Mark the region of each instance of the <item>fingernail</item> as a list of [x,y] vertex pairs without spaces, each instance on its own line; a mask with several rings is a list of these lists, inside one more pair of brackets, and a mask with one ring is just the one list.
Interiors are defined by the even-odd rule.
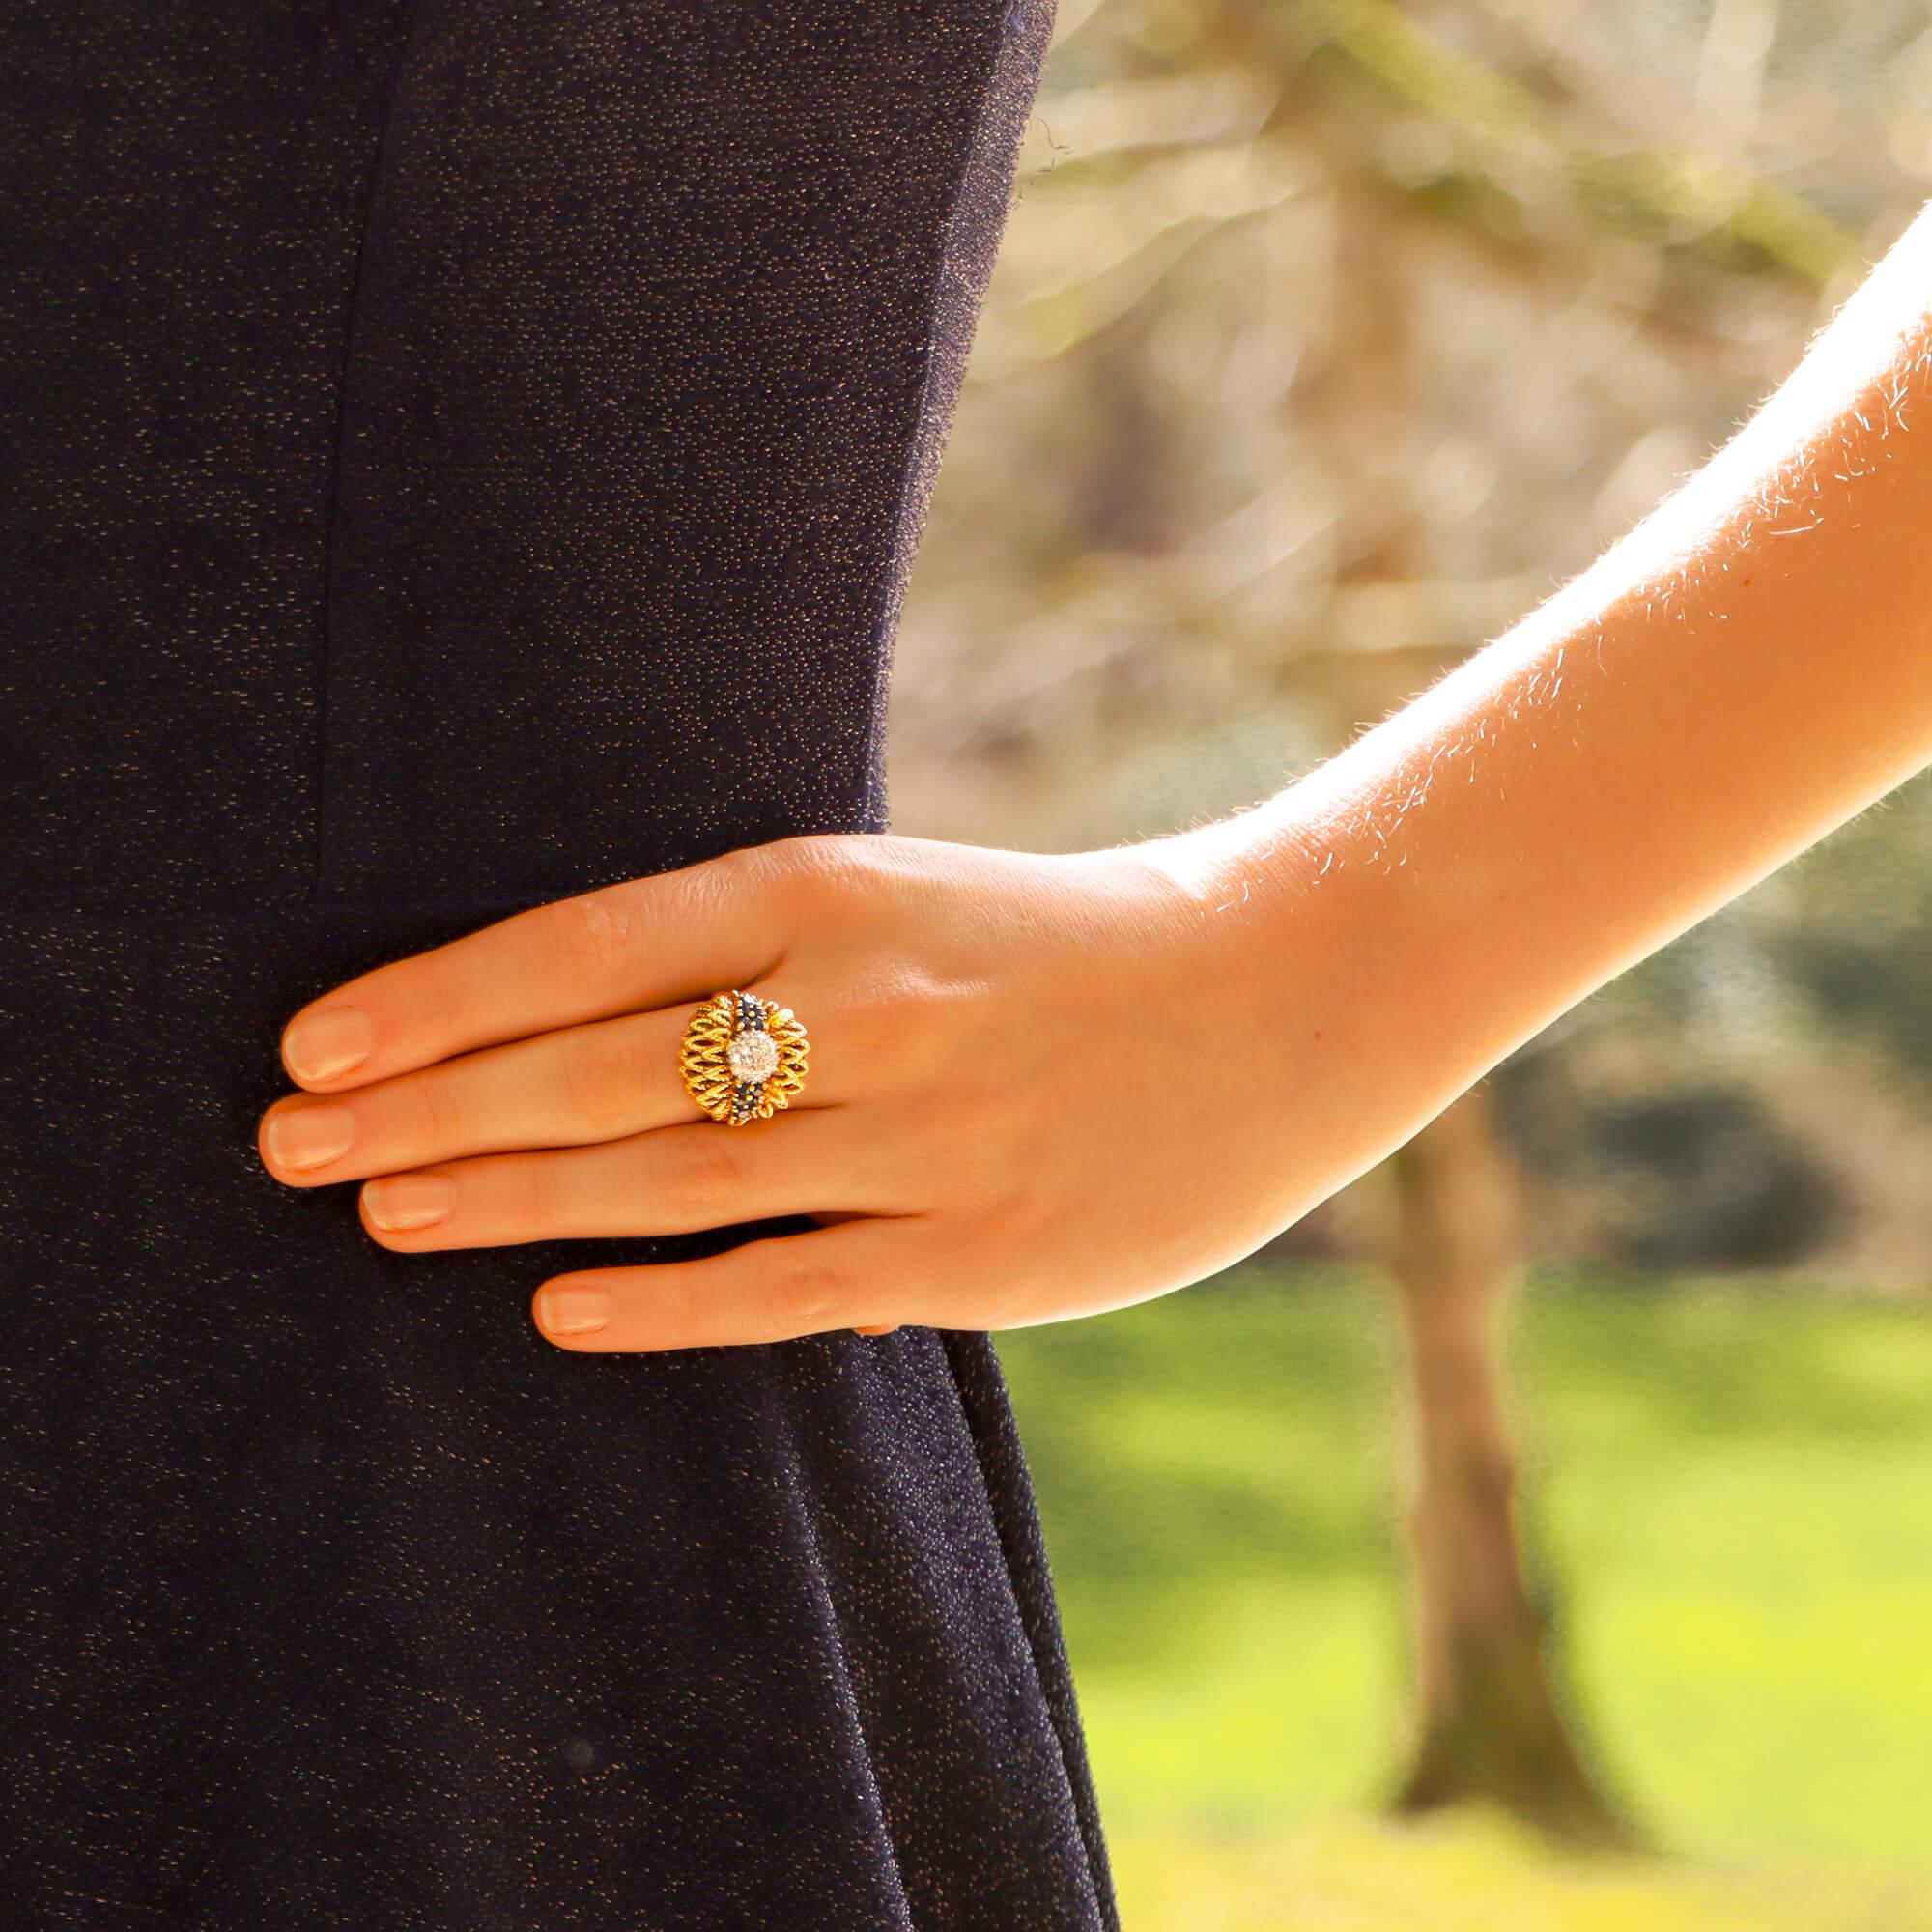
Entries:
[[442,1176],[419,1175],[384,1178],[368,1182],[363,1189],[363,1199],[370,1220],[385,1231],[418,1229],[445,1220],[454,1204],[456,1189],[453,1181]]
[[347,1107],[329,1106],[291,1108],[270,1115],[264,1137],[270,1153],[278,1165],[293,1170],[307,1170],[338,1159],[352,1146],[355,1132],[355,1118]]
[[338,1003],[298,1017],[287,1031],[283,1043],[283,1057],[290,1070],[299,1080],[318,1080],[331,1077],[359,1064],[368,1056],[374,1040],[368,1016],[356,1006]]
[[605,1291],[596,1288],[553,1285],[544,1287],[538,1297],[538,1318],[541,1326],[552,1335],[572,1335],[592,1332],[606,1327],[611,1318],[611,1298]]

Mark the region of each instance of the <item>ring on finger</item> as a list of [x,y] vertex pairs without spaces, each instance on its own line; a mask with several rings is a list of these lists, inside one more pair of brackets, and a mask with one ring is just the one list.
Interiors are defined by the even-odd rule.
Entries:
[[711,1119],[733,1126],[767,1118],[789,1104],[804,1086],[810,1046],[805,1026],[789,1009],[752,993],[734,989],[716,992],[693,1012],[680,1042],[679,1069],[687,1094]]

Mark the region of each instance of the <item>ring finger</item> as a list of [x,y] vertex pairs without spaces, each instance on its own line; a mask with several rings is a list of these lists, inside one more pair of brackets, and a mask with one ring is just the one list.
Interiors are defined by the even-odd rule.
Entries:
[[[357,1088],[322,1095],[301,1092],[274,1104],[264,1116],[259,1139],[264,1161],[277,1177],[293,1186],[316,1186],[480,1154],[604,1142],[705,1117],[684,1089],[678,1066],[679,1048],[692,1007],[650,1010],[561,1028],[518,1041],[481,1049]],[[814,1111],[811,1100],[803,1097],[790,1111]]]

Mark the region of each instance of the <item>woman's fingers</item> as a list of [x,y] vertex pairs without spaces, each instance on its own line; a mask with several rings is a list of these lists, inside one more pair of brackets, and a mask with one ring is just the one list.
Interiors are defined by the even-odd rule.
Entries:
[[732,1129],[705,1120],[588,1147],[497,1154],[371,1179],[360,1192],[365,1230],[382,1244],[404,1253],[453,1247],[486,1247],[559,1238],[595,1238],[695,1232],[790,1213],[892,1211],[895,1206],[877,1143],[852,1131],[845,1110],[821,1108]]
[[625,1011],[696,999],[767,973],[788,945],[790,917],[778,882],[795,869],[771,857],[771,847],[747,847],[672,871],[639,877],[523,911],[438,948],[384,965],[325,994],[296,1014],[282,1036],[282,1058],[293,1081],[312,1091],[337,1092],[425,1065],[472,1049]]
[[751,1240],[714,1257],[639,1267],[582,1271],[550,1278],[535,1291],[531,1309],[540,1331],[565,1350],[591,1352],[627,1352],[776,1342],[866,1323],[875,1333],[916,1317],[910,1312],[926,1291],[919,1234],[924,1215],[910,1214],[885,1218],[857,1218],[799,1235]]
[[263,1118],[259,1139],[264,1160],[277,1177],[292,1185],[317,1186],[486,1153],[593,1143],[706,1118],[683,1088],[677,1057],[690,1007],[592,1021],[462,1056],[325,1096],[298,1094],[276,1103]]

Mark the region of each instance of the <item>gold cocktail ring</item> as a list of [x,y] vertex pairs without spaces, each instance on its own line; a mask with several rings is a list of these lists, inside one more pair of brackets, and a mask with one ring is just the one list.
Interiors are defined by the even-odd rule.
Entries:
[[736,989],[715,993],[693,1012],[682,1037],[679,1067],[688,1094],[711,1119],[733,1125],[769,1118],[777,1109],[784,1108],[803,1087],[810,1049],[806,1030],[789,1009]]

